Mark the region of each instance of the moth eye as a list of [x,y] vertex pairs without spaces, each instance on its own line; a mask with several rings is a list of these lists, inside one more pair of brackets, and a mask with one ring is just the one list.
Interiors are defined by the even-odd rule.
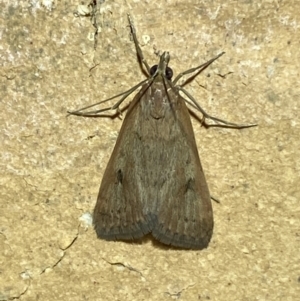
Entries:
[[[168,80],[172,80],[171,79],[173,75],[173,71],[169,66],[168,68],[167,66],[165,75]],[[159,65],[155,65],[151,67],[150,70],[150,76],[153,76],[157,70],[158,66]]]
[[150,76],[153,76],[157,70],[158,65],[155,65],[151,67],[150,70]]
[[169,67],[167,67],[166,70],[166,74],[165,74],[167,79],[170,80],[171,80],[171,79],[173,75],[173,70]]

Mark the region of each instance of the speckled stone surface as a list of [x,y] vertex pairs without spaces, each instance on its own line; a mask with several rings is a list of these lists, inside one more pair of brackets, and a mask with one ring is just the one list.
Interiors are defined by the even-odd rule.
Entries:
[[[88,16],[75,17],[73,13],[80,2],[35,0],[1,3],[0,18],[1,53],[0,85],[1,163],[0,232],[0,300],[173,300],[276,300],[293,301],[300,297],[300,227],[300,187],[299,143],[300,139],[299,33],[300,19],[298,6],[292,1],[162,1],[104,1],[99,18],[101,25],[96,51],[92,37],[94,28]],[[221,200],[221,204],[213,203],[215,226],[211,243],[207,249],[200,251],[179,251],[158,245],[150,236],[138,243],[110,242],[98,240],[86,217],[93,210],[102,176],[122,123],[120,119],[101,118],[95,119],[66,116],[67,110],[77,109],[112,96],[128,89],[145,78],[137,63],[134,45],[130,39],[126,13],[132,14],[144,55],[150,65],[157,64],[157,53],[167,50],[172,55],[170,64],[175,74],[203,63],[222,51],[227,53],[185,87],[210,115],[238,123],[259,123],[257,128],[234,130],[218,128],[205,129],[194,119],[193,124],[200,155],[211,193]]]

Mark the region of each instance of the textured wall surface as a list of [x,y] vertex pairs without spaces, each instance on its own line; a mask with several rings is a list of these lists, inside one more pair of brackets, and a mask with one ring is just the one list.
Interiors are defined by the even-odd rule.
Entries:
[[[1,59],[0,80],[1,167],[0,232],[0,300],[173,300],[296,300],[300,293],[300,208],[300,176],[299,153],[300,134],[299,37],[300,17],[296,1],[174,1],[140,1],[106,0],[101,6],[97,19],[101,28],[95,50],[93,38],[94,28],[88,16],[73,16],[80,1],[66,1],[36,0],[1,3],[0,48]],[[101,179],[122,123],[119,118],[85,118],[66,115],[67,110],[74,110],[107,98],[126,90],[145,78],[139,67],[127,20],[127,12],[132,15],[142,49],[149,65],[157,63],[157,52],[170,51],[172,68],[175,74],[203,63],[222,51],[227,53],[185,87],[209,114],[237,123],[258,123],[259,127],[240,130],[217,128],[206,129],[194,118],[193,125],[200,155],[211,193],[221,200],[220,204],[213,202],[215,226],[212,241],[207,249],[200,251],[175,250],[160,245],[149,236],[137,243],[111,242],[97,239],[94,230],[84,219],[94,208]]]

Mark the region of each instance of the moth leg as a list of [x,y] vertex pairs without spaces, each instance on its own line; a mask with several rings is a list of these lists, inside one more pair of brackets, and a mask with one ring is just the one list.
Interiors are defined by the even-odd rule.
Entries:
[[[103,116],[100,113],[111,110],[114,110],[119,109],[120,111],[119,107],[124,100],[137,89],[149,80],[147,79],[146,79],[133,87],[126,91],[109,98],[96,103],[82,108],[75,111],[68,111],[68,114],[80,116],[91,117],[96,117]],[[93,107],[97,106],[103,103],[116,98],[122,96],[122,98],[112,106],[97,110],[91,111],[84,111],[86,110]]]
[[[216,60],[224,54],[226,53],[224,52],[223,52],[218,55],[205,63],[193,68],[187,70],[178,74],[178,75],[174,80],[172,83],[175,85],[173,86],[175,86],[179,79],[183,77],[183,76],[194,72],[198,70],[197,74],[196,74],[193,76],[192,77],[196,76],[204,70]],[[190,80],[190,78],[186,80],[186,81],[183,85],[188,81]]]
[[[189,92],[188,92],[183,88],[179,86],[176,86],[177,89],[185,94],[193,103],[196,107],[203,115],[203,119],[202,123],[209,127],[216,126],[221,126],[218,122],[223,124],[222,127],[235,128],[239,129],[253,127],[258,125],[256,124],[238,124],[230,122],[224,120],[210,115],[203,109],[201,107],[198,103]],[[218,124],[213,125],[205,123],[205,119],[210,119],[216,122]]]

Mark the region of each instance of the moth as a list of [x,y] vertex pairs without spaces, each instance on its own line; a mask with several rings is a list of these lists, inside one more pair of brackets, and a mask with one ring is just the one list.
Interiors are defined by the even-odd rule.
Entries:
[[80,116],[96,117],[106,110],[117,109],[126,97],[139,87],[141,87],[129,106],[114,148],[103,176],[93,216],[94,227],[99,238],[110,240],[131,240],[140,238],[149,233],[161,243],[172,246],[187,249],[202,249],[207,247],[211,239],[213,231],[213,213],[210,194],[198,152],[186,99],[181,96],[180,91],[192,101],[193,106],[203,114],[203,121],[210,119],[225,126],[242,128],[255,125],[239,125],[208,115],[182,86],[176,84],[183,75],[195,72],[199,73],[225,53],[223,52],[204,64],[181,73],[172,82],[173,70],[168,66],[170,58],[169,52],[164,52],[160,57],[158,64],[150,68],[144,58],[136,36],[136,31],[130,16],[128,15],[129,23],[139,59],[148,71],[149,77],[131,89],[110,99],[124,95],[113,107],[90,111],[85,111],[108,100],[102,101],[96,104],[68,113]]

